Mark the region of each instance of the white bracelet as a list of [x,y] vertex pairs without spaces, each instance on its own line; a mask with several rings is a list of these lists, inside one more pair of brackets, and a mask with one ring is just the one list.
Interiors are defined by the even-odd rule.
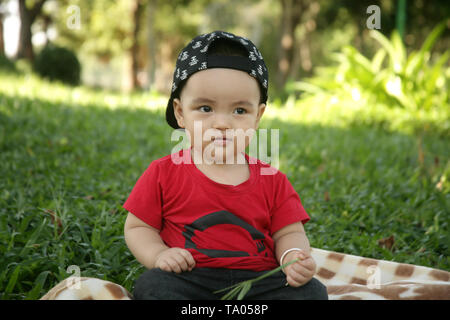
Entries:
[[283,265],[283,260],[287,253],[291,252],[292,251],[302,251],[303,253],[303,250],[299,248],[293,248],[286,250],[282,255],[280,259],[280,266]]

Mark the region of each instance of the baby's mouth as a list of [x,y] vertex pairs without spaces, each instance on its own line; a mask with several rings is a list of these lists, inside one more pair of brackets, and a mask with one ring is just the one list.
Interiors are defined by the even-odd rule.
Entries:
[[223,141],[221,140],[226,141],[232,141],[232,140],[231,138],[221,137],[212,137],[212,141],[218,140],[219,141]]
[[214,143],[216,145],[227,145],[232,142],[232,140],[231,138],[221,137],[212,137],[212,143]]

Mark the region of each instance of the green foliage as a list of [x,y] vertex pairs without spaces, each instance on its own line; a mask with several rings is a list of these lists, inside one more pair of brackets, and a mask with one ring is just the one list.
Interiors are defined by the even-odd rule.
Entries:
[[1,54],[0,55],[0,70],[9,72],[13,72],[17,71],[16,67],[13,61],[12,61],[5,56]]
[[[0,74],[0,167],[0,274],[0,299],[37,299],[58,282],[72,275],[67,270],[72,264],[80,267],[81,275],[106,279],[122,284],[130,290],[134,280],[143,269],[130,253],[123,239],[123,228],[125,213],[121,206],[151,154],[162,154],[170,151],[163,138],[157,141],[148,138],[163,131],[162,114],[147,110],[136,110],[135,106],[153,106],[148,102],[156,103],[158,97],[150,94],[123,96],[106,92],[98,92],[81,87],[72,88],[59,83],[50,83],[32,75]],[[126,147],[131,138],[141,146],[133,151]]]
[[390,39],[386,38],[383,34],[375,30],[370,31],[370,36],[382,46],[370,60],[352,46],[345,46],[341,52],[335,54],[334,58],[338,63],[328,67],[318,68],[316,76],[303,82],[290,83],[288,90],[299,90],[314,95],[327,95],[340,97],[351,96],[356,102],[360,100],[368,104],[384,104],[390,107],[400,107],[410,111],[444,109],[449,109],[450,79],[450,68],[447,64],[450,54],[450,49],[437,56],[434,62],[430,61],[432,47],[446,27],[446,20],[433,29],[419,51],[412,51],[409,55],[397,31],[393,32]]
[[71,85],[78,85],[80,82],[81,70],[81,66],[75,53],[68,49],[50,44],[43,48],[41,52],[36,57],[33,68],[40,76],[52,80],[58,80]]

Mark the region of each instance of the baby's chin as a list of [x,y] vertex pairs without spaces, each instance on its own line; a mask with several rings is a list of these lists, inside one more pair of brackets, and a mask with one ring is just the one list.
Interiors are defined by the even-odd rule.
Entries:
[[[243,157],[243,152],[245,152],[245,148],[243,151],[238,151],[236,147],[232,142],[224,145],[217,143],[211,142],[200,148],[195,149],[198,153],[202,152],[202,155],[204,163],[227,164],[241,164],[240,161],[245,164],[245,157]],[[242,157],[239,156],[242,155]]]

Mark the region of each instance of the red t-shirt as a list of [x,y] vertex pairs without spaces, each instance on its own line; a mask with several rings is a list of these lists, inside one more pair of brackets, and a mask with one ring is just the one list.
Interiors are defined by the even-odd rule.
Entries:
[[159,230],[161,238],[170,247],[185,248],[190,251],[198,267],[245,269],[260,271],[272,269],[278,266],[274,251],[274,243],[272,236],[275,232],[288,225],[300,221],[304,224],[310,219],[303,207],[300,198],[284,173],[257,159],[245,154],[250,171],[250,178],[237,186],[223,184],[213,181],[200,171],[193,162],[190,147],[153,161],[138,180],[123,206],[127,210],[149,225]]

